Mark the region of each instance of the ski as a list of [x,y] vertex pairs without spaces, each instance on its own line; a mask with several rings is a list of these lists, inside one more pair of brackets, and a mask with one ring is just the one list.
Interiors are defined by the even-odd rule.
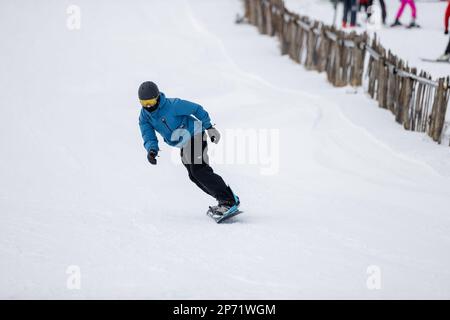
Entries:
[[433,59],[425,58],[421,58],[419,59],[425,62],[441,63],[450,63],[450,61],[448,60],[443,60]]

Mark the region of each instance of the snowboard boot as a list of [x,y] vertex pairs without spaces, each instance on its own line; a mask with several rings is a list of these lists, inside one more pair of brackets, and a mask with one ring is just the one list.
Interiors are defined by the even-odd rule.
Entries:
[[442,62],[446,62],[450,61],[450,55],[449,53],[445,53],[443,54],[436,59],[438,61]]
[[398,19],[396,19],[394,23],[391,24],[391,27],[401,26],[402,25]]
[[228,200],[224,201],[219,201],[218,205],[216,206],[211,206],[210,205],[208,213],[209,211],[215,219],[216,218],[222,217],[235,212],[239,210],[238,209],[240,205],[240,201],[238,196],[234,194],[229,186],[228,185],[228,190],[232,195],[234,199],[232,201]]
[[416,22],[414,18],[407,27],[408,28],[418,28],[420,27]]

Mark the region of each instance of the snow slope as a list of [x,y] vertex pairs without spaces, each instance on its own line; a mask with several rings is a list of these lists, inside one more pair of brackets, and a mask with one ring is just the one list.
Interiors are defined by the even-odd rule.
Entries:
[[[422,134],[407,132],[394,122],[391,115],[362,94],[351,95],[329,86],[323,75],[307,71],[279,53],[275,38],[261,37],[253,26],[233,24],[236,13],[242,12],[240,1],[180,0],[92,1],[80,0],[81,30],[69,31],[66,27],[66,9],[70,2],[52,0],[43,5],[33,1],[2,1],[0,15],[2,50],[0,70],[0,298],[209,298],[291,298],[450,298],[450,189],[450,148],[437,145]],[[266,164],[214,164],[215,168],[241,197],[243,213],[231,224],[215,225],[203,212],[213,201],[191,183],[172,150],[162,143],[157,167],[147,164],[137,123],[139,110],[136,94],[139,83],[150,78],[168,95],[191,99],[204,105],[221,131],[273,129],[279,133],[278,171],[270,176],[261,173]],[[68,290],[66,269],[73,264],[81,269],[81,290]],[[367,289],[367,268],[375,264],[381,271],[381,290]],[[213,160],[215,152],[220,146],[210,146]]]

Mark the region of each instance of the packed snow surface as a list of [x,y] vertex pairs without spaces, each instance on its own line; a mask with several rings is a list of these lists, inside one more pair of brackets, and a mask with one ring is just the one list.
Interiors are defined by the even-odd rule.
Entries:
[[[0,13],[1,54],[0,71],[0,298],[104,298],[199,299],[240,298],[288,299],[311,298],[450,298],[450,147],[434,143],[424,134],[404,131],[389,112],[381,109],[360,90],[355,94],[331,87],[323,74],[311,73],[279,53],[277,39],[259,35],[255,27],[234,24],[236,14],[243,12],[240,0],[152,0],[76,1],[81,13],[80,30],[67,28],[71,2],[54,0],[45,2],[29,1],[2,1]],[[204,212],[215,201],[190,182],[175,150],[160,141],[161,150],[157,167],[148,164],[138,126],[137,87],[144,80],[154,80],[169,97],[180,97],[203,104],[223,136],[219,145],[210,145],[211,164],[241,198],[243,212],[230,223],[217,225]],[[269,132],[270,148],[258,148],[255,161],[219,161],[220,149],[228,144],[229,154],[236,157],[252,149],[252,144],[242,150],[233,147],[250,131],[260,140]],[[78,288],[72,284],[73,276],[81,275]]]

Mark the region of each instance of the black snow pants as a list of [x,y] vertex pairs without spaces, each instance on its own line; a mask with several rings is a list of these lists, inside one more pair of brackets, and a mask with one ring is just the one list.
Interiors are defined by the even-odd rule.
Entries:
[[350,16],[350,23],[352,26],[356,25],[357,4],[357,1],[355,0],[343,0],[344,6],[343,18],[343,22],[346,23],[348,22],[348,16]]
[[234,203],[234,197],[231,190],[224,181],[218,174],[214,173],[213,169],[209,165],[209,159],[207,153],[208,146],[207,145],[206,134],[203,132],[194,136],[182,147],[180,152],[182,163],[187,169],[190,180],[196,184],[201,190],[215,198],[219,202],[229,202]]

